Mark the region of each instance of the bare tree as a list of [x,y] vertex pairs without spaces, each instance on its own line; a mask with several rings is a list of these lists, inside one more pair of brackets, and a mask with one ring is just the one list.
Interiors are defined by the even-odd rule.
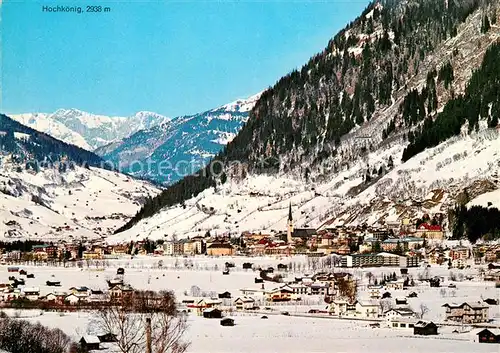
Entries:
[[139,291],[126,298],[118,305],[106,307],[95,313],[95,320],[99,329],[105,333],[115,334],[117,338],[117,347],[121,353],[142,353],[146,351],[146,319],[151,318],[151,340],[153,353],[184,353],[190,345],[183,338],[188,326],[186,316],[177,312],[174,295],[170,292],[163,292]]
[[366,277],[368,278],[369,284],[370,285],[372,284],[373,278],[374,276],[372,272],[368,272],[367,274],[366,272]]
[[38,323],[32,324],[24,320],[6,318],[5,315],[0,315],[0,348],[13,353],[33,352],[46,353],[68,353],[72,345],[71,339],[59,329],[49,329]]
[[425,303],[421,303],[419,309],[419,318],[422,319],[425,317],[423,316],[429,312],[429,309]]
[[482,278],[483,277],[485,273],[485,269],[482,267],[481,266],[478,270],[479,276]]
[[200,287],[199,287],[195,285],[193,285],[192,287],[191,285],[190,291],[190,295],[194,297],[199,297],[201,293],[201,291]]
[[357,291],[357,287],[355,282],[351,280],[346,280],[342,278],[339,278],[336,283],[339,293],[339,295],[348,299],[352,302],[356,297]]
[[391,299],[383,299],[379,301],[379,305],[382,313],[384,313],[389,310],[393,308],[393,303]]

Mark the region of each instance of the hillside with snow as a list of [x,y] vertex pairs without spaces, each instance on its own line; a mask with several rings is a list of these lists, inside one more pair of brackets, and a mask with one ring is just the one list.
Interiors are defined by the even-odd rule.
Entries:
[[0,160],[0,240],[38,239],[47,241],[62,240],[94,239],[104,237],[117,226],[132,217],[148,197],[155,195],[160,191],[148,183],[136,180],[126,175],[94,167],[84,168],[77,166],[73,169],[62,171],[57,168],[42,168],[36,173],[31,170],[27,170],[12,162],[10,156],[2,156]]
[[157,125],[168,122],[169,118],[156,113],[143,111],[129,117],[113,117],[88,113],[77,109],[60,109],[53,113],[37,113],[15,114],[10,116],[15,120],[38,131],[46,133],[64,142],[78,146],[90,151],[113,142],[129,136],[137,131],[150,128]]
[[500,209],[500,188],[493,191],[487,192],[478,196],[473,200],[468,203],[467,206],[479,206],[488,208],[489,207],[494,207]]
[[[296,227],[328,227],[338,225],[382,225],[407,218],[414,219],[426,213],[447,215],[450,209],[465,199],[472,200],[482,194],[486,203],[495,201],[495,194],[485,194],[499,189],[500,145],[499,131],[494,121],[500,102],[495,90],[499,73],[497,62],[500,28],[496,23],[484,30],[484,16],[498,16],[498,2],[481,8],[465,2],[451,4],[421,0],[420,8],[406,2],[398,3],[384,13],[380,6],[368,11],[334,37],[323,52],[314,57],[300,70],[283,77],[275,86],[264,92],[251,112],[248,122],[218,159],[226,166],[225,175],[198,175],[185,179],[168,189],[156,201],[155,212],[141,213],[109,239],[117,241],[146,237],[159,239],[171,236],[184,237],[209,232],[238,234],[244,231],[278,232],[285,229],[288,205],[292,204]],[[417,57],[408,54],[415,45],[413,34],[420,36],[425,34],[434,40],[435,47]],[[384,104],[384,67],[403,66],[411,62],[411,69],[391,74],[390,99]],[[446,12],[449,21],[455,21],[456,30],[449,35],[440,25],[439,11]],[[407,16],[420,31],[408,31],[409,24],[395,21],[389,17]],[[344,59],[352,48],[360,48],[361,56],[350,54],[350,61]],[[426,17],[431,9],[437,11],[430,23]],[[391,25],[374,22],[385,17]],[[378,89],[371,86],[372,80],[380,80]],[[459,6],[450,15],[448,6]],[[477,90],[467,89],[472,81]],[[483,105],[479,115],[474,108]],[[366,64],[371,70],[360,70]]]
[[93,153],[78,147],[64,143],[48,135],[23,125],[0,113],[0,239],[23,239],[64,240],[85,238],[87,239],[105,237],[118,225],[130,219],[147,199],[157,194],[159,190],[150,184],[110,170],[102,169],[105,165],[103,160]]
[[[289,204],[292,205],[295,226],[322,228],[340,225],[357,225],[364,224],[378,226],[408,218],[420,217],[425,213],[447,213],[448,207],[452,206],[465,186],[476,186],[472,192],[481,194],[486,190],[496,189],[495,193],[484,193],[480,198],[494,202],[498,200],[500,157],[500,134],[498,130],[486,129],[477,133],[452,139],[419,155],[405,163],[399,163],[404,146],[395,143],[368,155],[326,179],[314,181],[318,177],[312,174],[310,182],[306,182],[298,175],[278,176],[252,175],[242,180],[231,179],[223,185],[206,190],[196,197],[185,202],[185,207],[180,205],[165,209],[152,217],[143,220],[129,230],[110,237],[110,242],[141,238],[160,239],[174,235],[181,237],[201,235],[208,231],[214,234],[232,233],[237,234],[244,230],[253,231],[275,232],[285,230]],[[365,184],[364,179],[367,166],[378,169],[386,167],[391,156],[396,164],[373,183]]]
[[138,177],[152,180],[165,184],[171,184],[186,175],[192,174],[201,168],[235,137],[247,120],[249,112],[259,98],[260,94],[256,94],[246,99],[241,99],[214,109],[201,113],[189,116],[181,116],[148,129],[141,130],[128,137],[98,149],[95,152],[122,172]]

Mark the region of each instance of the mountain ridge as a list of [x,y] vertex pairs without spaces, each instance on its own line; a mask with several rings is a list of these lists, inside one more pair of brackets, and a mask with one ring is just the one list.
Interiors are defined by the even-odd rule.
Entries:
[[112,116],[108,116],[90,113],[74,108],[68,109],[59,109],[53,113],[33,113],[17,114],[11,115],[12,118],[27,126],[46,133],[65,142],[76,145],[85,149],[92,151],[99,147],[128,136],[136,131],[147,128],[169,121],[170,118],[153,112],[143,111],[138,112],[129,117]]
[[230,141],[234,138],[248,118],[248,114],[260,95],[259,93],[246,99],[241,99],[201,113],[178,117],[145,130],[140,130],[128,137],[97,149],[95,152],[119,170],[131,175],[152,180],[159,183],[170,184],[176,181],[184,175],[192,174],[205,165]]
[[25,162],[32,162],[38,164],[42,162],[50,163],[68,160],[82,166],[103,166],[103,160],[98,156],[91,152],[59,140],[47,134],[26,126],[11,118],[3,114],[0,114],[0,148],[0,154],[9,154],[14,157]]

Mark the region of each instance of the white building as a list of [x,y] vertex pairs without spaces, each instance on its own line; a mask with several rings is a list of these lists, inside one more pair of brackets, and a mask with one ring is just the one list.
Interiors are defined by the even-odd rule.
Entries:
[[69,294],[71,295],[66,296],[64,300],[69,303],[69,304],[74,305],[78,304],[80,301],[80,297],[74,294]]
[[330,304],[329,309],[329,313],[333,315],[336,315],[341,316],[346,315],[350,312],[356,311],[355,310],[356,304],[354,303],[352,304],[344,300],[335,300]]
[[40,295],[40,289],[37,287],[25,287],[24,289],[23,287],[22,293],[23,295],[27,300],[34,301],[38,300]]
[[394,322],[404,320],[411,320],[415,319],[416,315],[417,314],[410,309],[408,308],[394,308],[385,312],[384,315],[388,327],[396,327],[391,324]]
[[246,310],[253,309],[255,306],[255,299],[248,297],[242,296],[244,297],[239,297],[234,301],[235,307],[236,305],[236,310]]
[[382,286],[368,286],[368,290],[370,298],[375,299],[380,299],[381,295],[381,292],[383,288]]
[[406,331],[413,333],[414,326],[416,322],[416,319],[410,318],[396,318],[392,320],[387,322],[387,327],[394,329],[396,329]]
[[292,289],[294,295],[298,297],[301,295],[304,295],[308,294],[309,290],[309,287],[302,284],[289,284],[288,287]]
[[361,317],[368,318],[378,318],[380,306],[379,305],[379,301],[375,300],[361,300],[356,302],[356,313],[360,313]]

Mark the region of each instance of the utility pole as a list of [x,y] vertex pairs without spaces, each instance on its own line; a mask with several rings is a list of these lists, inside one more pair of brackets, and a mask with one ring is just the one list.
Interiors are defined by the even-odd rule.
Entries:
[[146,319],[146,353],[152,353],[152,348],[151,329],[151,319],[152,318],[148,317]]

